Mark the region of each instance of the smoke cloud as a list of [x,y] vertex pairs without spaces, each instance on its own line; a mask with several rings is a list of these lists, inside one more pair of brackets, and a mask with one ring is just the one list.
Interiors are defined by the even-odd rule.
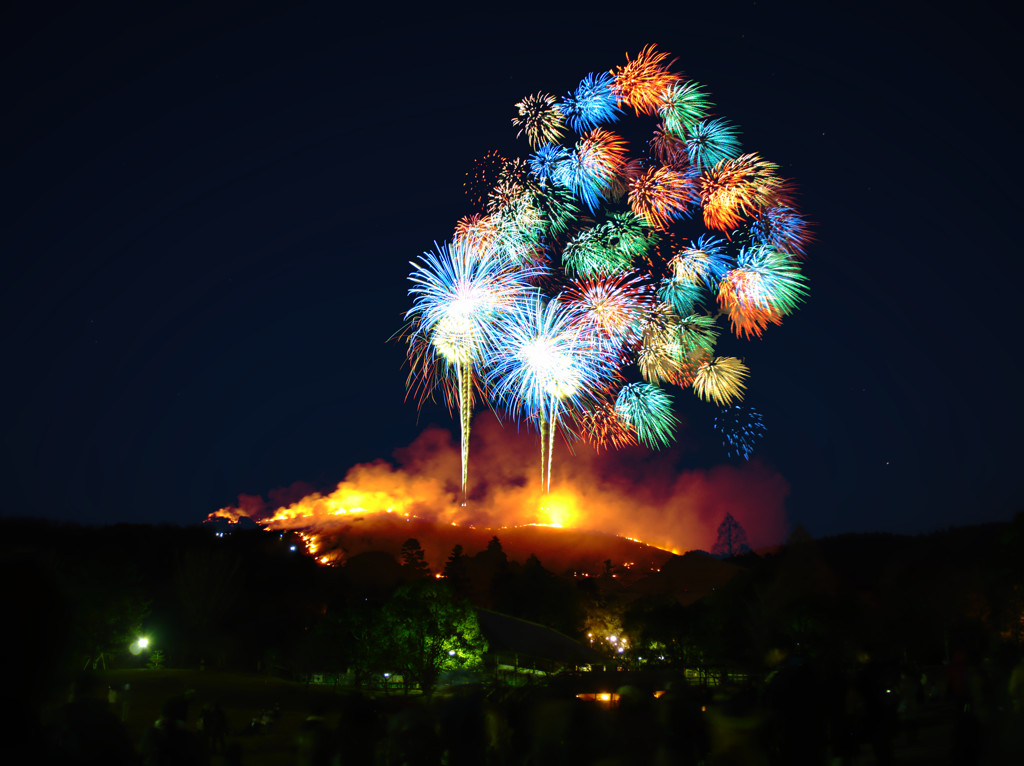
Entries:
[[301,483],[271,495],[270,516],[260,497],[241,495],[238,508],[219,511],[221,516],[251,516],[274,528],[311,528],[355,514],[388,512],[438,523],[496,528],[533,524],[546,524],[629,537],[676,552],[714,547],[719,523],[729,513],[745,528],[750,546],[758,550],[782,542],[786,533],[785,501],[789,488],[784,477],[756,460],[736,465],[727,464],[708,468],[681,468],[674,452],[651,453],[642,448],[597,454],[588,446],[557,441],[553,458],[551,492],[545,496],[541,491],[539,436],[535,432],[500,423],[493,415],[484,412],[475,418],[471,434],[469,472],[470,502],[461,504],[461,462],[458,438],[445,428],[429,427],[409,445],[394,452],[394,462],[379,460],[353,467],[331,493],[310,492]]

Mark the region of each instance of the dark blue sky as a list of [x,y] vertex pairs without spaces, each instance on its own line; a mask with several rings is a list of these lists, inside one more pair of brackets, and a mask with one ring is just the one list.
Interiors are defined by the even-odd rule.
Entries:
[[[790,483],[789,517],[818,535],[852,531],[916,532],[1008,517],[1024,507],[1016,488],[1022,413],[1018,394],[1019,160],[1019,33],[1001,5],[859,4],[828,11],[822,3],[718,3],[693,15],[684,5],[620,5],[531,18],[525,6],[406,15],[395,5],[355,16],[303,6],[181,4],[175,11],[99,10],[87,3],[56,13],[29,4],[2,11],[2,99],[4,420],[0,514],[101,522],[196,521],[243,493],[262,494],[298,480],[329,488],[355,463],[389,456],[432,422],[456,428],[444,411],[405,404],[401,347],[387,342],[406,308],[408,261],[444,238],[469,207],[461,186],[471,161],[491,149],[526,155],[510,123],[516,100],[540,89],[564,95],[588,72],[611,69],[652,41],[676,56],[678,67],[710,89],[720,114],[741,125],[745,147],[779,163],[799,187],[801,208],[817,225],[807,264],[812,298],[797,314],[743,350],[752,369],[749,401],[764,410],[770,431],[759,456]],[[700,449],[679,455],[680,468],[726,461],[710,430],[710,412],[688,397],[680,405]]]

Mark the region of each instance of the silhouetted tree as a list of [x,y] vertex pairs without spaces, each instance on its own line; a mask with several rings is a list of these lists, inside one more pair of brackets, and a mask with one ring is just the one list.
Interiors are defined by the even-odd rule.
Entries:
[[420,544],[416,538],[409,538],[402,544],[401,551],[401,561],[403,569],[414,579],[421,579],[431,576],[430,567],[426,561],[424,552]]
[[443,579],[458,596],[467,596],[469,581],[467,558],[464,554],[462,545],[456,544],[447,560],[443,570]]
[[711,553],[716,557],[730,558],[750,552],[745,531],[729,512],[727,514],[717,529],[717,539]]

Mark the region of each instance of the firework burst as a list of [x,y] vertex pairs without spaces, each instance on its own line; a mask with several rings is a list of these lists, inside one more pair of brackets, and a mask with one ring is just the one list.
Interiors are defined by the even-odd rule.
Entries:
[[564,133],[564,122],[555,96],[539,92],[525,98],[516,104],[519,116],[512,119],[512,124],[520,128],[517,137],[525,135],[531,147],[535,149],[543,144],[559,142]]
[[686,142],[667,132],[663,125],[654,130],[652,137],[648,143],[651,155],[656,161],[667,167],[679,170],[683,170],[691,167]]
[[657,386],[647,383],[630,383],[621,388],[615,400],[615,411],[635,432],[640,442],[652,450],[670,445],[679,422],[672,408],[673,404],[671,396],[665,391]]
[[633,61],[626,55],[627,63],[611,71],[616,87],[621,96],[622,102],[633,108],[637,114],[653,115],[665,104],[669,87],[679,82],[681,78],[680,74],[671,72],[670,68],[674,62],[670,60],[669,54],[657,51],[656,46],[652,44],[643,48]]
[[699,284],[686,282],[670,277],[662,279],[657,292],[658,301],[670,305],[679,316],[691,315],[706,300],[706,290]]
[[543,183],[553,181],[558,172],[559,166],[569,158],[569,151],[564,147],[554,144],[545,144],[537,149],[529,158],[529,167],[536,177]]
[[615,134],[600,128],[596,128],[580,138],[573,152],[559,164],[552,179],[556,183],[571,189],[592,213],[596,211],[607,196],[615,180],[622,171],[626,160],[626,146],[624,140]]
[[750,371],[741,360],[733,357],[717,357],[700,365],[693,382],[694,391],[703,401],[710,401],[722,406],[731,404],[735,401],[742,400],[745,388],[745,380]]
[[581,134],[593,128],[618,120],[622,113],[619,107],[620,95],[612,74],[606,72],[587,75],[580,83],[576,90],[562,99],[559,107],[562,114],[574,132]]
[[613,404],[601,401],[591,408],[583,411],[576,416],[577,430],[585,441],[593,447],[596,452],[606,449],[620,449],[638,444],[637,435],[630,425],[615,409]]
[[629,204],[634,213],[652,228],[658,230],[665,230],[674,221],[686,215],[690,206],[699,202],[700,198],[695,174],[682,172],[666,167],[651,167],[629,183]]
[[686,146],[690,163],[699,168],[710,168],[724,160],[737,157],[740,153],[739,129],[723,118],[701,121],[687,131]]
[[[462,477],[464,497],[468,488],[468,440],[473,401],[474,378],[495,340],[494,333],[500,316],[531,290],[530,281],[539,275],[540,269],[528,268],[512,271],[503,267],[500,259],[492,257],[481,258],[475,250],[458,244],[437,246],[436,252],[424,253],[419,263],[411,263],[413,270],[409,278],[413,285],[409,291],[414,304],[405,316],[416,330],[408,338],[411,367],[422,370],[436,370],[438,366],[429,358],[432,353],[444,360],[447,376],[455,378],[462,433],[463,472]],[[446,399],[451,397],[446,388]]]
[[500,341],[490,347],[487,378],[492,382],[491,392],[496,402],[512,418],[537,418],[541,433],[541,472],[543,487],[550,488],[550,458],[559,421],[565,413],[585,410],[619,374],[609,366],[598,348],[579,332],[577,320],[572,309],[559,299],[546,299],[538,291],[514,304],[510,311],[502,315],[497,325]]
[[646,278],[636,273],[626,273],[593,279],[582,279],[571,282],[563,294],[563,301],[573,309],[581,334],[595,344],[606,358],[624,360],[625,352],[638,342],[638,328],[652,308],[652,288]]
[[692,285],[702,284],[710,291],[716,290],[718,283],[729,269],[731,265],[724,240],[703,234],[694,245],[683,250],[668,263],[675,280],[681,284]]
[[810,228],[802,214],[792,207],[786,204],[779,203],[770,205],[758,214],[751,227],[751,234],[755,241],[771,246],[780,251],[795,255],[804,256],[807,243],[811,240]]
[[686,139],[688,135],[696,130],[698,124],[705,119],[714,106],[704,87],[694,81],[673,83],[666,88],[663,102],[658,109],[658,113],[663,120],[664,131],[680,139]]
[[726,232],[740,225],[746,217],[752,217],[773,203],[784,187],[784,181],[777,175],[778,165],[762,159],[757,154],[746,154],[733,159],[723,160],[705,173],[701,179],[701,193],[705,225],[711,229]]
[[781,324],[782,318],[792,312],[807,294],[806,279],[800,271],[799,261],[764,244],[750,249],[742,249],[737,260],[737,267],[726,274],[719,287],[718,300],[720,306],[728,315],[736,336],[760,336],[768,324]]

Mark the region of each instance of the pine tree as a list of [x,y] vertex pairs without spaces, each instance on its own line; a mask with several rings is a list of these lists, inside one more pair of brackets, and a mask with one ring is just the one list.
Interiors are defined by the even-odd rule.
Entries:
[[730,558],[750,552],[745,531],[730,513],[727,513],[717,530],[717,540],[711,552],[713,556],[724,558]]
[[403,569],[407,570],[414,578],[424,578],[430,576],[430,569],[428,564],[425,559],[425,554],[417,539],[413,538],[409,538],[403,544],[401,548],[401,560]]
[[443,569],[443,578],[456,594],[462,596],[466,595],[469,584],[469,577],[467,559],[463,552],[463,547],[456,543]]

